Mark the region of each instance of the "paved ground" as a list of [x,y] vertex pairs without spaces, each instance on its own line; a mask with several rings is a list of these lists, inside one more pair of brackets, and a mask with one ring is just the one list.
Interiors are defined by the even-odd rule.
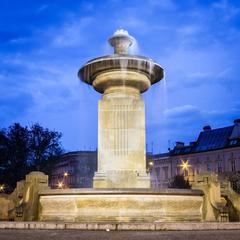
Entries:
[[150,232],[152,231],[112,231],[108,232],[104,231],[91,231],[69,230],[0,230],[0,240],[64,240],[103,240],[141,240],[240,240],[240,230],[230,230],[222,231],[224,230],[212,231],[156,231]]

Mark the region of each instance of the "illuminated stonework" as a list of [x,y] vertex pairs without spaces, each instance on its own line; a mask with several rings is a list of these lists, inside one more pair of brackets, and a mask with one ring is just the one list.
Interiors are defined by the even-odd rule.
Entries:
[[153,84],[159,81],[163,78],[163,69],[157,64],[150,59],[143,57],[131,55],[128,54],[128,48],[133,44],[133,39],[125,30],[119,30],[109,39],[109,43],[114,47],[114,54],[109,56],[104,56],[87,62],[79,71],[79,78],[85,82],[93,86],[95,90],[103,94],[103,98],[99,101],[98,112],[98,170],[95,174],[94,179],[94,188],[150,188],[150,178],[146,171],[145,128],[145,114],[144,103],[140,94],[148,89]]

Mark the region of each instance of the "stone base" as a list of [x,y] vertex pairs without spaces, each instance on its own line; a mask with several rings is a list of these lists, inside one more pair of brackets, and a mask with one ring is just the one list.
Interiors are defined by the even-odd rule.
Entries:
[[[150,179],[146,173],[145,131],[145,118],[144,103],[139,92],[131,88],[117,87],[117,92],[115,87],[106,92],[105,92],[102,100],[99,101],[98,116],[99,116],[98,129],[98,171],[95,175],[94,182],[94,188],[150,188]],[[120,77],[117,74],[116,81]]]
[[203,192],[198,190],[164,190],[158,191],[146,189],[127,189],[104,190],[88,189],[69,189],[55,190],[45,190],[40,192],[39,201],[39,221],[46,221],[91,222],[154,222],[177,221],[202,221]]
[[105,173],[96,172],[93,181],[93,188],[143,188],[150,188],[150,177],[146,172],[130,171],[124,170],[118,171],[120,170],[116,171],[109,171]]

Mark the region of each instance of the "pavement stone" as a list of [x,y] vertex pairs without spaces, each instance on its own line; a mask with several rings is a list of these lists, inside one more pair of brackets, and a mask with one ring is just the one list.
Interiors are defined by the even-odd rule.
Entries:
[[177,240],[240,240],[240,230],[226,230],[194,231],[100,231],[94,230],[96,231],[68,230],[42,230],[30,229],[26,230],[12,229],[0,229],[0,239],[3,240],[67,240],[118,240]]

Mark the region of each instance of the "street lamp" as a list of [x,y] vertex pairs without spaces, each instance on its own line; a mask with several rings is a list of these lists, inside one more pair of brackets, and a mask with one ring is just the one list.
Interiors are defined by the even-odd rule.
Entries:
[[68,178],[70,175],[66,170],[63,174],[63,181],[65,185],[65,189],[69,183],[69,179]]
[[182,164],[180,165],[182,168],[182,170],[188,170],[188,169],[190,166],[188,162],[188,160],[184,161],[182,159]]
[[0,193],[3,192],[4,192],[5,187],[3,183],[1,186],[0,184]]
[[57,186],[58,186],[59,189],[62,189],[64,185],[63,182],[58,182]]
[[154,165],[154,162],[153,161],[149,161],[148,164],[147,168],[147,172],[150,173],[151,172]]
[[154,164],[151,160],[149,163],[149,166],[153,166]]
[[187,159],[186,161],[182,160],[182,164],[179,166],[181,167],[183,172],[184,172],[184,176],[188,175],[186,174],[190,166]]

